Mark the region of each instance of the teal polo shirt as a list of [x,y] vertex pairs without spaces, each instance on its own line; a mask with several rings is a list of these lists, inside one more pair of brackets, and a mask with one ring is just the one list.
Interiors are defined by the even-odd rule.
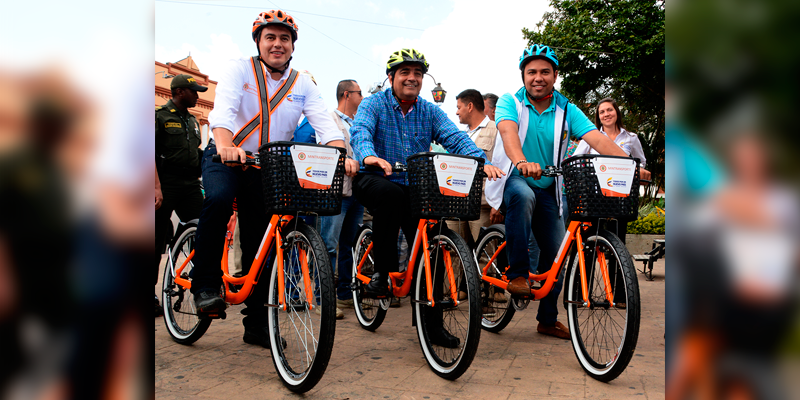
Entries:
[[[541,114],[533,107],[525,93],[525,88],[523,87],[514,94],[506,93],[498,99],[496,106],[495,122],[499,125],[500,121],[509,120],[519,125],[519,120],[515,102],[513,96],[524,104],[528,111],[528,124],[526,137],[522,145],[523,154],[528,162],[536,162],[543,168],[548,165],[554,165],[553,157],[555,142],[555,124],[558,123],[560,128],[561,120],[556,121],[556,107],[562,108],[567,106],[567,123],[570,136],[578,140],[591,130],[597,129],[594,125],[577,106],[571,103],[562,95],[556,91],[553,92],[553,98],[549,107]],[[530,187],[546,188],[553,184],[555,178],[543,177],[541,179],[525,178]],[[519,172],[515,167],[511,173],[519,176]],[[510,160],[514,163],[519,160]]]

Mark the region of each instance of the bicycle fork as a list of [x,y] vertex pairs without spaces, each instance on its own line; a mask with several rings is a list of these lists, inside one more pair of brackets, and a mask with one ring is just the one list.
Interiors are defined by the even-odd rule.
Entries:
[[[574,231],[578,255],[583,307],[593,306],[590,302],[589,298],[584,248],[580,230],[577,222],[573,221],[570,225],[570,232]],[[610,307],[614,307],[613,295],[611,288],[608,270],[608,264],[604,253],[597,253],[597,240],[592,253],[592,267],[594,267],[595,262],[599,263],[599,269],[602,277],[606,299],[609,303]],[[573,224],[575,225],[573,229]]]
[[[285,281],[284,254],[282,250],[289,244],[283,244],[283,239],[280,230],[281,225],[277,225],[275,233],[276,265],[278,277],[278,307],[282,307],[285,312],[289,308],[285,298]],[[312,295],[313,296],[310,278],[307,255],[305,249],[301,248],[298,251],[297,257],[300,264],[306,298],[310,310],[314,308]],[[282,219],[281,222],[287,223],[292,220]],[[294,260],[289,260],[290,264]]]
[[[454,274],[452,267],[452,261],[449,252],[444,252],[442,258],[444,265],[445,273],[446,273],[450,288],[450,295],[455,307],[459,305]],[[431,307],[435,306],[435,303],[433,291],[433,284],[431,276],[430,253],[433,246],[423,246],[423,257],[425,261],[425,265],[426,287],[428,299]],[[423,224],[432,225],[436,223],[431,220],[427,221],[420,221],[421,239],[422,243],[429,243],[429,240],[427,230]],[[437,257],[437,264],[440,257]]]

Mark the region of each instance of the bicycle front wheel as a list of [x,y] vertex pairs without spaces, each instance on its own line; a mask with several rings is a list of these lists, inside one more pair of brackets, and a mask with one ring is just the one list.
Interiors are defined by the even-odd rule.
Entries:
[[[421,256],[416,272],[413,302],[419,340],[427,362],[434,373],[446,379],[453,380],[461,376],[472,363],[479,343],[481,329],[480,294],[477,271],[472,255],[463,239],[454,232],[438,224],[430,230],[429,246],[430,250],[430,281],[426,275],[425,258]],[[428,303],[428,282],[431,286],[434,304]],[[452,276],[446,271],[452,269]]]
[[174,242],[174,244],[170,249],[174,271],[167,264],[164,269],[162,288],[162,304],[164,321],[170,335],[175,342],[186,345],[192,344],[204,335],[211,323],[211,319],[199,318],[194,303],[194,297],[190,290],[179,285],[175,281],[175,272],[186,262],[186,266],[180,273],[181,277],[188,279],[193,266],[192,260],[187,261],[194,248],[197,227],[196,223],[191,222]]
[[358,265],[364,260],[361,273],[371,277],[374,272],[374,261],[372,253],[367,251],[372,241],[372,227],[370,223],[366,221],[361,227],[356,234],[355,254],[352,273],[352,293],[357,320],[362,328],[370,331],[374,331],[381,325],[385,318],[389,304],[389,299],[381,299],[369,298],[364,296],[364,290],[365,284],[356,278],[358,271]]
[[[583,304],[581,285],[581,275],[576,248],[571,255],[572,265],[568,274],[565,300],[573,349],[583,369],[593,378],[600,381],[608,382],[618,377],[630,362],[637,344],[640,321],[640,304],[639,289],[634,267],[630,254],[616,235],[601,229],[598,234],[586,238],[583,245],[586,268],[586,279],[589,304]],[[608,301],[602,268],[607,271],[610,289],[613,295],[614,307]]]
[[268,304],[278,304],[280,287],[278,277],[278,268],[283,269],[283,293],[286,307],[270,307],[268,314],[268,326],[273,363],[284,385],[290,390],[297,393],[303,393],[314,387],[319,381],[327,368],[332,350],[335,332],[335,313],[336,309],[332,270],[325,245],[316,230],[296,218],[283,230],[283,265],[278,265],[276,257],[271,273],[268,296]]
[[[510,322],[515,314],[515,310],[511,302],[511,295],[503,289],[481,279],[480,283],[481,295],[482,317],[481,322],[483,329],[495,333],[502,331]],[[482,276],[484,267],[492,260],[486,273],[489,277],[500,279],[508,266],[508,260],[504,249],[498,252],[498,247],[505,242],[505,227],[501,225],[495,225],[484,230],[479,238],[475,253],[479,277]]]

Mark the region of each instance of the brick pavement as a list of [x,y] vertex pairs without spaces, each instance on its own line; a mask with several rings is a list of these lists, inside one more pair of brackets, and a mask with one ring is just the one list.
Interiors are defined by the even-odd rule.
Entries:
[[[665,285],[665,259],[655,263],[654,281],[648,282],[638,273],[642,303],[642,319],[637,349],[630,364],[620,377],[608,384],[589,378],[580,367],[569,342],[536,333],[536,304],[517,314],[507,328],[497,335],[483,331],[478,352],[469,370],[455,382],[441,379],[430,370],[422,354],[411,320],[411,307],[406,297],[401,308],[390,308],[382,326],[374,333],[360,328],[352,309],[345,309],[345,319],[337,321],[334,349],[326,373],[316,387],[302,396],[288,391],[277,377],[269,350],[242,342],[241,310],[243,305],[228,307],[228,319],[214,321],[206,334],[192,346],[183,346],[172,341],[160,317],[155,320],[155,394],[157,399],[289,399],[304,398],[339,399],[506,399],[510,400],[540,398],[575,399],[663,399],[665,395],[664,373]],[[566,313],[560,308],[559,320],[566,324]]]

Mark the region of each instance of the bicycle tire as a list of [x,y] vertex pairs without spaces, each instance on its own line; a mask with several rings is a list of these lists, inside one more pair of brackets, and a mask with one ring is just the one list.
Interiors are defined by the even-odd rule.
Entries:
[[[433,282],[433,296],[435,303],[433,307],[423,303],[428,301],[424,257],[419,258],[415,280],[413,310],[416,319],[419,342],[429,367],[440,377],[450,380],[454,380],[461,376],[470,366],[476,353],[480,338],[481,326],[479,280],[474,263],[473,255],[462,238],[454,232],[438,224],[429,230],[429,244],[431,259],[431,278]],[[454,273],[454,281],[457,286],[456,292],[467,291],[467,298],[455,306],[451,298],[450,283],[444,271],[442,259],[446,251],[449,255]],[[436,329],[445,329],[453,336],[459,339],[458,347],[448,348],[432,343],[432,335],[437,334]],[[439,317],[442,321],[438,328],[432,324],[438,324]]]
[[[481,280],[480,284],[481,290],[481,325],[484,330],[494,333],[500,333],[511,321],[516,313],[510,294],[503,289]],[[505,226],[497,224],[483,230],[478,239],[478,243],[475,250],[475,261],[480,278],[486,264],[499,247],[505,240]],[[504,250],[495,258],[494,265],[490,267],[487,273],[490,277],[500,279],[508,264],[507,257]],[[506,302],[496,302],[495,297],[498,292],[506,298]]]
[[[167,264],[164,269],[162,285],[162,301],[163,317],[168,332],[174,341],[181,344],[189,345],[195,342],[204,335],[211,323],[211,319],[198,317],[194,302],[194,297],[191,291],[176,284],[171,270]],[[194,241],[197,229],[197,223],[189,222],[169,249],[175,269],[180,267],[194,248]],[[193,264],[190,263],[182,272],[182,276],[188,277]]]
[[365,222],[357,231],[352,270],[353,284],[352,291],[355,313],[360,326],[369,331],[374,331],[380,327],[385,318],[389,304],[388,299],[380,299],[369,298],[364,296],[364,290],[365,284],[356,278],[358,272],[357,270],[361,259],[367,255],[367,259],[362,268],[362,274],[370,276],[374,273],[374,261],[369,253],[365,255],[365,252],[372,240],[372,227],[369,222]]
[[[282,232],[284,246],[283,251],[284,265],[278,266],[276,256],[270,275],[268,297],[268,304],[278,304],[278,268],[284,268],[284,279],[286,310],[281,307],[268,307],[268,327],[273,363],[283,384],[292,392],[303,393],[313,388],[321,379],[328,365],[334,342],[336,302],[331,265],[324,242],[316,230],[307,225],[296,217]],[[312,288],[313,308],[309,307],[305,290],[307,283]],[[306,260],[310,278],[306,283],[301,268],[302,260]]]
[[[580,269],[578,265],[577,249],[573,246],[570,259],[572,264],[568,274],[565,301],[573,349],[583,369],[593,378],[599,381],[608,382],[618,377],[624,370],[632,358],[637,344],[640,322],[640,299],[638,283],[633,262],[627,249],[617,236],[607,230],[600,230],[599,233],[585,238],[583,245],[586,264],[586,277],[590,303],[588,307],[573,302],[582,302]],[[596,256],[602,252],[605,256],[609,266],[609,279],[614,297],[615,307],[611,309],[606,299],[605,289]],[[623,285],[625,293],[618,293],[616,279],[624,279]],[[619,308],[623,302],[625,307]]]

